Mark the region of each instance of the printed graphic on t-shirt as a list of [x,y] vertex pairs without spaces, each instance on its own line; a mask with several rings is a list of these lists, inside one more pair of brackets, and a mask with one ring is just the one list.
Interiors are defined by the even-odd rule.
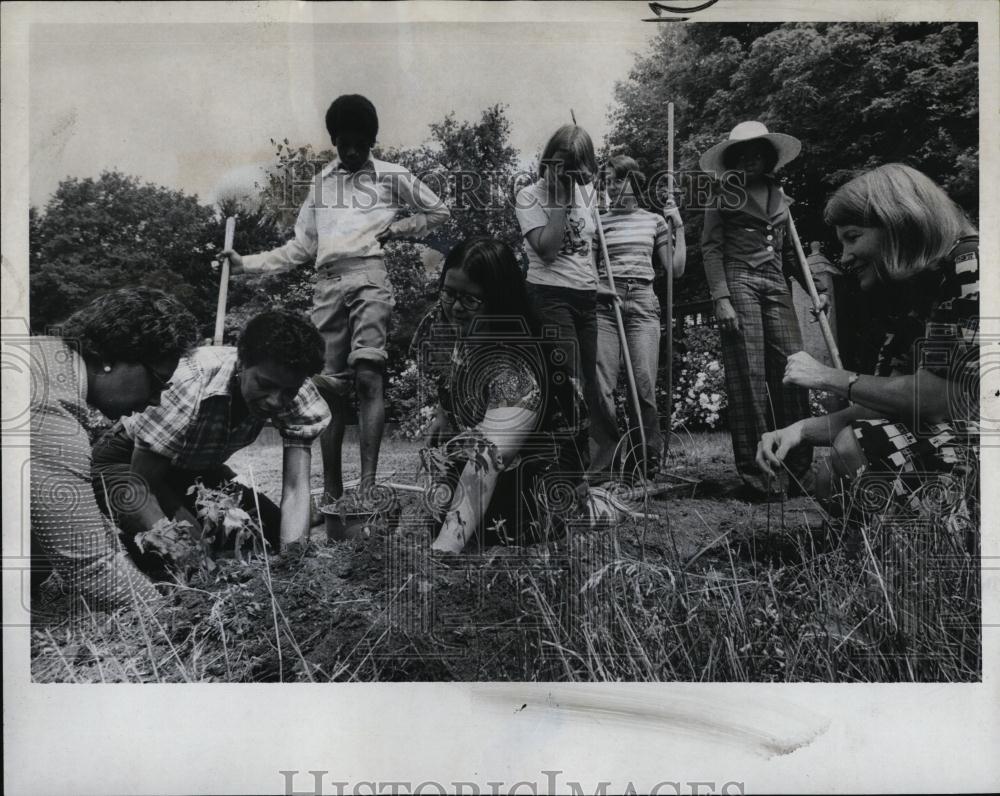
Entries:
[[576,255],[588,255],[590,250],[590,240],[584,237],[586,224],[584,218],[569,216],[565,225],[563,241],[559,254],[571,256]]

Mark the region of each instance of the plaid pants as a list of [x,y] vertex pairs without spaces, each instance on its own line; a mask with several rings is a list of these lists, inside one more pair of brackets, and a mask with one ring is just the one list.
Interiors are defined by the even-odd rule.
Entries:
[[[781,272],[767,264],[755,269],[740,262],[726,263],[727,284],[740,327],[738,332],[723,332],[721,336],[728,402],[728,419],[737,470],[745,483],[760,491],[777,491],[779,485],[768,481],[755,462],[758,443],[764,432],[783,427],[809,416],[808,391],[801,388],[784,386],[782,382],[787,356],[804,349],[789,284]],[[784,463],[793,478],[801,479],[811,466],[812,450],[811,446],[801,446],[788,454]]]

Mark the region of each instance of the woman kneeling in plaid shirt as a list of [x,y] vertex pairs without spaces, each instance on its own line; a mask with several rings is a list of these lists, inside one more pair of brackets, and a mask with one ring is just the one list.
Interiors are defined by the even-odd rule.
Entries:
[[[324,345],[317,329],[305,319],[287,311],[267,311],[249,320],[236,347],[202,347],[181,361],[162,394],[159,404],[123,419],[94,446],[93,473],[98,495],[148,495],[147,499],[110,507],[128,535],[147,529],[164,516],[189,522],[196,537],[201,534],[188,488],[198,479],[212,487],[236,476],[225,463],[231,455],[254,442],[268,420],[277,428],[283,440],[283,489],[280,509],[260,494],[261,527],[274,550],[305,535],[310,523],[310,470],[312,442],[330,422],[330,411],[310,378],[322,369]],[[255,507],[253,494],[244,487],[242,502],[247,511]]]

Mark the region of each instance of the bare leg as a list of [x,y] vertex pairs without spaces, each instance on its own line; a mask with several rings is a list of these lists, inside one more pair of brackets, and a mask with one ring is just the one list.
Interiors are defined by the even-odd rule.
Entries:
[[320,436],[320,442],[324,473],[324,489],[327,496],[332,499],[339,498],[343,492],[342,459],[342,447],[345,430],[346,410],[346,398],[325,392],[323,396],[330,408],[332,416],[330,423]]
[[859,469],[867,466],[868,461],[857,440],[852,427],[848,426],[838,433],[831,451],[830,462],[834,476],[840,480],[855,477]]
[[356,379],[359,409],[359,431],[361,470],[360,492],[363,496],[374,485],[385,421],[385,409],[383,383],[383,372],[377,364],[360,361],[356,365]]

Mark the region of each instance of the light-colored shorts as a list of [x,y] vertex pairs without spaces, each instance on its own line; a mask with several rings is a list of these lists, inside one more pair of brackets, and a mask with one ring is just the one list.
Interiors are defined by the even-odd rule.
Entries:
[[328,389],[334,392],[347,391],[353,384],[353,368],[359,360],[382,366],[387,359],[386,344],[391,314],[395,303],[391,284],[385,270],[370,268],[363,271],[355,271],[329,276],[320,276],[317,280],[311,318],[323,337],[325,345],[323,376],[317,378]]

